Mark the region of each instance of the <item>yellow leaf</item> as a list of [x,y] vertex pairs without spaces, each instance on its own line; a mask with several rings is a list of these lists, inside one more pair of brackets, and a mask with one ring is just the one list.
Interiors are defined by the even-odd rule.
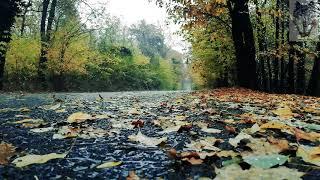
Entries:
[[123,163],[121,162],[107,162],[102,164],[96,167],[99,169],[108,168],[109,168],[121,165]]
[[60,159],[65,158],[67,154],[62,154],[50,153],[52,154],[42,155],[27,155],[16,159],[11,163],[13,163],[17,166],[15,167],[24,167],[33,164],[42,164],[48,162],[50,160],[56,159]]
[[320,147],[313,147],[301,145],[298,149],[297,152],[297,156],[302,157],[302,159],[306,162],[314,164],[318,166],[320,166]]
[[260,126],[260,129],[278,129],[285,132],[292,134],[293,134],[294,129],[292,128],[294,127],[291,127],[283,123],[275,121],[271,121],[271,122],[266,123]]
[[127,112],[129,113],[127,114],[132,115],[140,115],[141,113],[135,108],[133,108]]
[[95,119],[90,115],[82,112],[78,112],[76,113],[75,113],[69,116],[67,120],[70,123],[77,123],[86,122],[84,121]]
[[284,119],[288,119],[293,118],[293,113],[290,108],[290,107],[286,105],[283,107],[281,107],[276,110],[272,111],[273,113],[277,115],[281,118]]

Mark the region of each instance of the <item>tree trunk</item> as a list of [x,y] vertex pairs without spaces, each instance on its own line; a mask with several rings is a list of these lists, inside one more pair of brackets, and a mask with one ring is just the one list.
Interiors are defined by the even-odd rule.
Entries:
[[294,66],[295,52],[294,48],[293,43],[289,43],[290,47],[289,52],[289,56],[288,69],[287,84],[288,82],[287,93],[293,94],[294,92],[295,94],[295,79]]
[[256,53],[253,32],[252,24],[251,24],[249,12],[248,7],[248,0],[228,0],[228,7],[230,15],[232,22],[232,35],[234,43],[236,53],[237,69],[238,82],[239,86],[247,88],[256,89],[257,87],[257,81],[256,62],[255,57]]
[[45,86],[45,74],[44,70],[46,69],[45,63],[47,62],[47,50],[48,46],[46,40],[46,25],[48,10],[50,0],[43,0],[42,7],[42,12],[40,28],[41,42],[41,48],[39,65],[38,70],[38,76],[39,80],[43,87]]
[[[267,52],[267,43],[265,33],[266,35],[266,27],[262,20],[262,15],[260,11],[260,8],[257,1],[255,1],[256,7],[257,20],[257,24],[258,28],[257,27],[258,38],[259,50],[264,53]],[[268,89],[268,85],[266,73],[265,63],[266,57],[265,55],[261,55],[259,59],[260,60],[259,64],[260,80],[260,89],[264,91],[267,91]]]
[[[49,16],[48,15],[48,10],[50,2],[50,0],[43,0],[43,7],[41,21],[40,29],[41,39],[41,51],[39,65],[38,73],[38,77],[43,88],[45,89],[47,86],[45,80],[46,82],[45,74],[46,68],[46,64],[48,60],[47,57],[48,50],[50,41],[53,22],[55,15],[55,11],[57,4],[57,0],[52,0],[50,9]],[[47,15],[48,17],[48,21],[48,23],[46,27]]]
[[20,1],[5,0],[0,2],[0,15],[1,19],[0,24],[0,90],[3,90],[4,84],[4,72],[5,68],[6,56],[7,46],[11,39],[11,28],[13,25],[15,21],[15,17],[19,10],[18,5]]
[[[273,92],[279,92],[279,64],[280,60],[279,56],[280,40],[280,21],[279,16],[276,16],[275,25],[275,41],[276,55],[273,61]],[[278,12],[280,5],[280,0],[277,0],[276,3],[276,9]]]
[[[297,64],[297,83],[296,93],[299,94],[304,94],[305,92],[305,84],[306,86],[305,77],[305,57],[306,59],[305,53],[300,50],[297,50],[297,55],[298,59]],[[298,45],[303,48],[304,47],[304,43],[299,42]]]
[[[280,70],[280,86],[279,84],[280,91],[281,93],[285,93],[286,92],[285,81],[286,72],[285,59],[283,55],[282,55],[281,59]],[[286,24],[283,18],[282,17],[281,26],[281,44],[284,45],[285,43],[285,32]],[[285,12],[285,2],[282,2],[281,5],[281,11],[284,12]]]
[[315,58],[312,72],[309,83],[308,87],[308,91],[307,94],[313,96],[320,96],[320,52],[319,54],[320,48],[320,42],[318,42],[317,45],[317,49],[318,53],[316,58]]
[[23,11],[22,20],[20,34],[20,36],[24,36],[25,29],[26,25],[26,18],[28,11],[28,10],[31,5],[31,0],[29,0],[27,4],[25,6]]

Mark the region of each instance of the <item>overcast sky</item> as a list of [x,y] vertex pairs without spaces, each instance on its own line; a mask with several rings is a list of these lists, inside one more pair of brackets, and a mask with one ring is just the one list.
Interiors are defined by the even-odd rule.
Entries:
[[167,41],[169,45],[173,46],[173,48],[181,52],[186,46],[183,40],[180,36],[173,34],[180,29],[179,27],[167,20],[166,10],[158,7],[154,2],[149,3],[149,0],[89,0],[90,4],[95,4],[97,3],[105,5],[107,10],[111,15],[119,17],[121,19],[122,23],[128,26],[137,22],[144,19],[148,23],[158,25],[162,27],[165,31]]

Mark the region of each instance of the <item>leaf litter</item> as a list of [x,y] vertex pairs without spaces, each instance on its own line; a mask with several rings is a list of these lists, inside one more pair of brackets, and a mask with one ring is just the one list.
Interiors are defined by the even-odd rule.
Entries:
[[[91,162],[90,169],[110,169],[110,172],[118,172],[124,170],[135,170],[133,175],[120,175],[116,173],[111,177],[139,177],[135,174],[144,177],[170,177],[167,175],[180,173],[184,178],[205,177],[220,179],[300,179],[309,173],[320,169],[319,148],[320,130],[320,99],[293,95],[278,95],[262,93],[243,89],[230,88],[184,94],[180,94],[175,100],[171,95],[165,100],[159,97],[160,101],[143,102],[133,96],[117,99],[96,97],[92,100],[67,100],[34,108],[30,107],[10,109],[4,107],[1,111],[5,113],[20,113],[11,117],[18,120],[10,124],[22,125],[22,131],[31,131],[34,137],[42,136],[65,144],[70,139],[76,145],[69,145],[73,151],[83,152],[76,157],[72,156],[72,152],[66,159],[66,154],[52,153],[32,153],[38,150],[24,148],[31,153],[22,152],[20,148],[17,153],[15,147],[0,145],[1,149],[8,148],[0,156],[0,161],[7,167],[14,154],[19,157],[10,162],[17,167],[43,167],[40,165],[55,166],[48,161],[59,159],[64,162],[74,159],[82,159],[82,163]],[[150,164],[145,166],[131,165],[140,161],[147,163],[161,163],[164,170],[158,173],[145,175],[142,167],[147,168]],[[56,113],[59,120],[54,122],[46,117],[37,118],[30,112],[37,111]],[[144,156],[153,151],[162,156],[152,155],[148,158],[157,158],[162,160],[146,161]],[[128,158],[121,158],[118,153],[125,153],[129,156],[136,154],[135,160]],[[93,153],[93,160],[88,151],[92,147],[100,153]],[[110,153],[105,154],[103,149],[109,149],[111,146],[114,150]],[[97,146],[102,142],[107,142],[106,146]],[[171,163],[165,163],[164,158],[169,158]],[[74,169],[88,169],[80,166]],[[20,127],[12,127],[7,124],[10,129]],[[5,140],[10,143],[10,138]],[[156,167],[154,172],[159,172]],[[15,143],[17,147],[22,145]],[[29,154],[22,157],[21,154]],[[191,167],[194,171],[188,171]],[[100,177],[99,173],[94,177]]]

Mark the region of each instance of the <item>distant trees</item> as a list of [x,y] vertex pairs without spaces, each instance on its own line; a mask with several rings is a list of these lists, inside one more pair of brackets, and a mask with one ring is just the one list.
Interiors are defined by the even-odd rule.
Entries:
[[[178,89],[180,83],[182,55],[165,45],[162,29],[146,22],[129,27],[123,25],[120,19],[106,14],[104,7],[93,7],[85,1],[79,0],[24,0],[25,3],[12,4],[19,1],[0,1],[1,21],[0,25],[1,29],[1,75],[0,82],[5,85],[4,90],[43,90],[66,91],[103,91],[168,89]],[[17,14],[20,8],[22,13]],[[156,59],[157,65],[153,65]],[[142,34],[146,35],[143,39]]]
[[159,57],[157,56],[164,57],[165,57],[166,53],[167,53],[168,49],[164,42],[165,38],[160,28],[155,26],[156,25],[148,24],[143,20],[137,24],[132,26],[130,29],[131,34],[133,35],[137,42],[139,47],[144,55],[151,57],[151,64],[158,65],[159,65]]
[[3,88],[4,78],[4,71],[6,59],[7,46],[11,39],[11,29],[15,21],[16,14],[17,15],[20,11],[20,6],[23,3],[19,0],[2,0],[0,3],[0,90],[4,89]]

